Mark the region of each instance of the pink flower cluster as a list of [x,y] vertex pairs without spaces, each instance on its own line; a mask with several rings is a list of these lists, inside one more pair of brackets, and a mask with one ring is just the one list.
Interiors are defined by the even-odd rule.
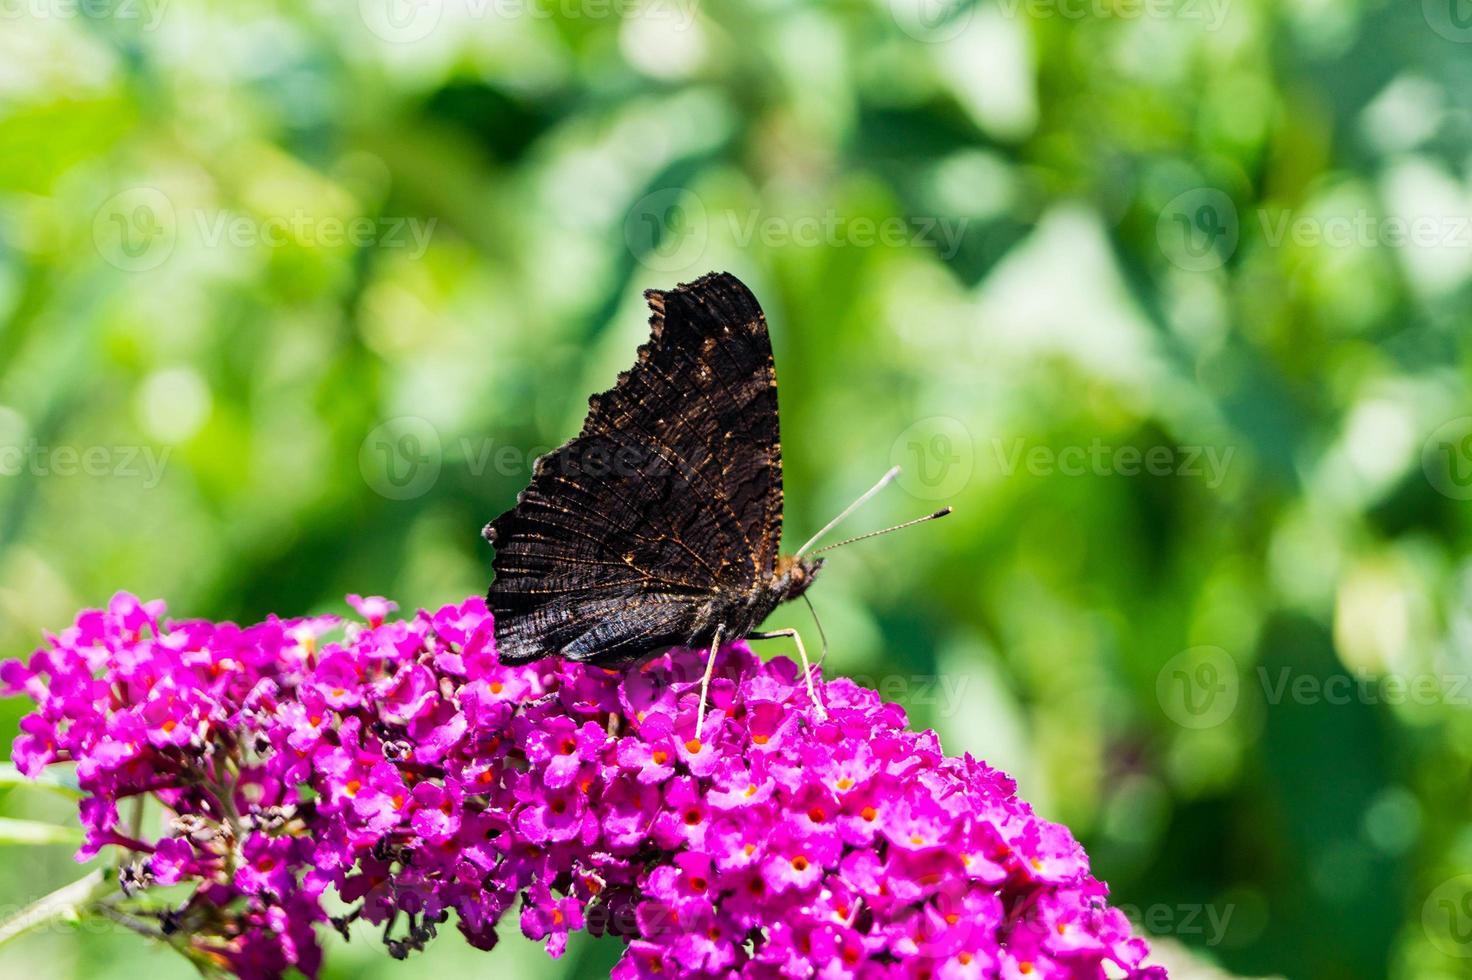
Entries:
[[[123,887],[193,882],[193,896],[157,924],[192,956],[246,978],[318,972],[329,892],[352,910],[331,923],[373,922],[396,957],[423,946],[451,916],[469,943],[489,950],[501,918],[521,898],[520,928],[558,956],[574,929],[619,937],[628,945],[616,976],[1164,978],[1107,896],[1067,828],[1037,818],[1005,775],[970,758],[945,758],[934,733],[907,731],[903,710],[845,679],[818,685],[827,710],[820,719],[791,660],[759,661],[740,643],[721,653],[702,739],[694,738],[701,655],[678,650],[625,674],[553,660],[519,668],[497,663],[490,615],[479,598],[395,622],[385,600],[349,597],[364,622],[325,617],[240,626],[199,621],[164,623],[162,605],[119,594],[105,611],[87,611],[28,662],[0,666],[6,688],[36,701],[11,754],[30,775],[51,764],[76,763],[87,859],[109,844],[134,852]],[[159,836],[126,823],[127,801],[151,793],[170,815]]]

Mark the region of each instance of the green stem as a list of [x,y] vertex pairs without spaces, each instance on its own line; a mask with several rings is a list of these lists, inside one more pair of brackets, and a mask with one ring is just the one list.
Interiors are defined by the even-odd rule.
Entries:
[[40,899],[0,924],[0,945],[55,922],[75,922],[85,914],[97,899],[111,890],[110,876],[102,869],[98,869]]

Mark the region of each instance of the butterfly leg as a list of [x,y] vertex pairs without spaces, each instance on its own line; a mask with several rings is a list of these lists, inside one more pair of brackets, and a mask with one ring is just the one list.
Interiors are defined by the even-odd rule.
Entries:
[[767,632],[756,632],[750,633],[745,637],[748,641],[772,639],[782,637],[792,637],[797,647],[805,680],[810,698],[817,711],[820,720],[826,717],[826,710],[816,692],[812,678],[812,672],[800,634],[795,629],[788,628]]
[[701,684],[700,693],[700,701],[697,718],[696,739],[698,740],[701,736],[704,715],[706,710],[708,690],[713,674],[716,659],[722,637],[724,625],[717,625]]

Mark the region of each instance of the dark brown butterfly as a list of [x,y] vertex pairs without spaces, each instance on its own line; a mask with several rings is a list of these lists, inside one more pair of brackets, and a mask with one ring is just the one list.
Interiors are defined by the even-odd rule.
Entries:
[[751,292],[730,273],[713,273],[671,291],[647,290],[652,336],[611,390],[593,397],[580,435],[536,462],[531,480],[514,507],[488,524],[483,535],[497,547],[488,599],[501,661],[517,665],[554,654],[606,667],[636,663],[669,646],[711,646],[711,662],[722,639],[794,636],[811,684],[805,651],[795,631],[753,632],[776,606],[805,593],[824,559],[779,555],[783,508],[777,386],[770,340],[763,312]]

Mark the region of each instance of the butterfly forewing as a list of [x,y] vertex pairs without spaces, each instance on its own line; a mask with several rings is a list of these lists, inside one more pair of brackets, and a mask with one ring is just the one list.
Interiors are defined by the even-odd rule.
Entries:
[[495,578],[488,596],[502,659],[515,663],[555,653],[602,663],[628,662],[662,646],[692,641],[712,604],[730,603],[771,577],[781,533],[782,490],[775,373],[765,320],[755,298],[734,276],[713,274],[669,292],[650,291],[651,338],[612,390],[593,397],[581,434],[541,460],[515,507],[489,524],[485,535],[496,545]]

